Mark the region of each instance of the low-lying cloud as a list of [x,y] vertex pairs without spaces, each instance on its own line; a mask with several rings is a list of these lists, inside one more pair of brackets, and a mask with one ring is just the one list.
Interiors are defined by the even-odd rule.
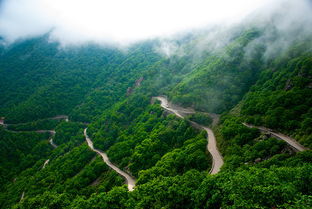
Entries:
[[220,24],[236,22],[240,20],[257,9],[277,1],[261,0],[212,0],[145,0],[5,0],[0,3],[0,34],[6,41],[10,43],[22,38],[26,38],[36,36],[50,32],[51,39],[59,41],[63,44],[70,44],[83,43],[87,41],[91,41],[101,43],[113,42],[118,43],[125,43],[162,36],[166,36],[171,35],[177,32],[199,28],[211,24]]
[[[255,31],[259,32],[258,36],[246,46],[244,56],[248,59],[255,56],[255,53],[259,47],[263,49],[263,59],[267,61],[283,52],[296,43],[299,43],[303,41],[312,40],[312,0],[279,0],[270,3],[256,10],[235,24],[220,24],[202,31],[198,31],[192,44],[192,51],[188,53],[192,55],[195,63],[202,58],[206,58],[205,54],[213,52],[215,55],[218,51],[223,52],[223,48],[227,46],[235,37],[239,37],[241,33],[251,29]],[[157,51],[162,53],[166,57],[173,55],[183,55],[183,41],[181,45],[177,44],[175,37],[167,40],[162,41]],[[312,50],[311,46],[306,46],[307,50]]]

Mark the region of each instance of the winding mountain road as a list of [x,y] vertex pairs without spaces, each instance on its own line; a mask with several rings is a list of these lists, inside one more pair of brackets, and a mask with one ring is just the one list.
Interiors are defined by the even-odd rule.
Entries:
[[134,189],[136,180],[128,174],[120,169],[112,163],[110,161],[106,153],[103,152],[97,149],[95,149],[93,143],[90,138],[87,134],[87,128],[85,128],[84,131],[84,135],[88,145],[92,151],[93,151],[100,155],[105,163],[111,168],[117,172],[120,175],[126,179],[126,182],[128,186],[128,190],[131,191],[135,190]]
[[[50,139],[49,137],[49,142],[53,148],[57,148],[58,147],[53,141],[53,137],[56,133],[55,130],[43,130],[27,131],[17,131],[9,130],[7,129],[8,125],[13,125],[24,124],[26,123],[9,124],[4,123],[4,120],[0,120],[0,125],[1,125],[9,131],[13,133],[26,132],[30,132],[45,133],[49,132],[51,135]],[[46,119],[56,120],[60,120],[64,119],[67,122],[69,122],[68,116],[66,115],[58,115],[52,118],[48,118]]]
[[51,160],[47,159],[44,163],[42,169],[44,169],[49,162]]
[[[57,146],[53,141],[53,137],[56,133],[55,130],[43,130],[27,131],[18,131],[6,130],[12,132],[12,133],[29,132],[46,133],[48,132],[51,135],[49,139],[49,142],[53,148],[57,148]],[[47,159],[44,163],[42,169],[44,169],[48,163],[49,163],[50,159]],[[2,123],[0,125],[3,125],[6,129],[8,124],[5,124],[2,120]],[[23,200],[25,192],[24,194],[24,191],[21,198],[21,202]]]
[[57,145],[53,142],[53,138],[52,137],[49,139],[49,143],[52,144],[50,145],[54,147],[52,148],[57,148]]
[[278,132],[276,132],[268,128],[260,126],[255,126],[250,124],[244,123],[242,124],[246,126],[246,127],[253,128],[255,128],[259,130],[264,133],[268,133],[272,135],[274,137],[280,139],[284,141],[292,147],[297,151],[304,151],[309,149],[305,147],[298,142],[294,139],[288,136]]
[[53,141],[53,136],[57,133],[53,130],[50,130],[51,138],[50,136],[49,142],[51,145],[52,146],[54,147],[52,148],[57,148],[58,147]]
[[[223,159],[217,147],[217,144],[216,139],[212,130],[208,127],[206,127],[192,121],[190,122],[196,127],[205,130],[207,133],[207,139],[208,143],[207,145],[207,149],[212,156],[213,161],[212,163],[212,167],[209,173],[211,174],[215,174],[219,172],[221,167],[224,163]],[[174,113],[176,116],[183,119],[185,114],[190,114],[195,113],[195,111],[191,109],[187,109],[185,108],[179,107],[168,102],[167,98],[163,96],[162,96],[153,97],[161,102],[161,107],[162,107],[170,112]],[[216,117],[214,117],[215,121]]]

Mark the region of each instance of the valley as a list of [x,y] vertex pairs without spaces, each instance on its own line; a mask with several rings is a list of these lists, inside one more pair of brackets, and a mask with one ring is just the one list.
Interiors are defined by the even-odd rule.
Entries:
[[[0,209],[27,209],[42,208],[73,209],[159,209],[246,208],[277,209],[312,208],[312,55],[311,6],[306,0],[301,0],[295,3],[285,0],[283,4],[249,16],[233,24],[224,25],[218,24],[183,32],[167,37],[157,37],[123,44],[95,39],[84,42],[85,36],[70,37],[70,33],[65,33],[68,40],[59,41],[57,29],[52,29],[44,34],[30,35],[10,42],[6,35],[0,39]],[[132,18],[116,13],[124,22]],[[156,24],[148,21],[142,30]],[[107,13],[103,8],[94,14]],[[86,37],[93,34],[86,29]],[[114,18],[108,18],[114,26]]]

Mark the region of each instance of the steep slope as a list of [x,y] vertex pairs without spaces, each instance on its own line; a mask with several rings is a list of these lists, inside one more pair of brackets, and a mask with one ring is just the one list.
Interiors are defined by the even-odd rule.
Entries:
[[304,145],[312,148],[311,139],[311,128],[312,96],[312,55],[311,48],[312,42],[310,41],[290,48],[288,52],[277,58],[267,69],[262,72],[259,80],[249,93],[246,96],[242,102],[241,110],[241,114],[247,117],[247,122],[257,125],[261,125],[287,133],[292,135]]
[[[29,136],[19,135],[15,138],[1,129],[1,142],[4,146],[5,153],[17,153],[20,148],[19,158],[23,160],[31,158],[30,163],[16,170],[3,163],[1,176],[3,184],[0,195],[0,204],[2,208],[189,208],[274,208],[311,207],[311,190],[312,156],[310,150],[295,153],[286,143],[256,129],[244,126],[243,122],[264,126],[292,136],[306,146],[311,148],[311,40],[304,38],[291,43],[289,47],[268,58],[266,46],[259,42],[266,32],[261,28],[241,26],[221,47],[204,49],[199,58],[193,54],[205,33],[196,34],[191,37],[175,42],[184,53],[165,57],[156,53],[160,43],[156,40],[135,45],[126,54],[117,50],[89,46],[59,51],[56,45],[47,42],[42,38],[24,41],[4,50],[1,56],[0,70],[3,87],[0,114],[6,117],[5,121],[21,122],[32,121],[23,125],[14,125],[15,130],[44,126],[54,126],[56,132],[54,140],[58,147],[33,156],[13,143]],[[217,146],[224,158],[224,164],[218,174],[209,175],[212,161],[207,150],[206,132],[195,129],[188,121],[166,113],[159,104],[152,104],[151,97],[164,94],[169,95],[173,102],[204,112],[221,114],[220,122],[213,128],[217,141]],[[104,151],[115,166],[137,179],[135,190],[129,192],[121,177],[107,166],[86,144],[82,131],[87,127],[95,149]],[[58,114],[68,114],[75,122],[60,122],[56,124],[43,120]],[[34,136],[33,140],[24,141],[25,146],[36,146],[41,136]],[[276,41],[281,37],[273,33],[272,40]],[[4,159],[10,159],[10,155],[4,155]],[[21,167],[17,162],[12,162],[17,167]],[[49,144],[46,137],[45,146]],[[5,176],[6,171],[11,175]]]
[[7,122],[24,122],[51,117],[57,115],[72,115],[76,120],[87,121],[120,99],[124,98],[127,88],[143,75],[145,70],[148,70],[148,66],[160,59],[160,56],[155,53],[149,43],[139,44],[130,48],[127,55],[116,49],[107,47],[106,48],[93,45],[89,45],[65,49],[59,49],[57,44],[48,42],[48,37],[41,37],[30,40],[26,40],[8,47],[0,57],[0,68],[1,86],[2,90],[0,96],[0,115],[6,117]]
[[211,53],[207,56],[205,60],[198,64],[196,68],[190,73],[177,85],[170,91],[169,95],[173,102],[181,104],[188,107],[192,106],[195,108],[203,111],[219,113],[228,110],[235,105],[255,82],[261,69],[261,60],[258,59],[261,54],[262,50],[259,50],[246,60],[245,55],[245,48],[252,40],[258,37],[260,32],[256,30],[251,30],[249,31],[243,31],[240,35],[236,37],[223,48]]
[[[208,172],[211,174],[215,174],[219,172],[223,164],[223,160],[222,156],[221,156],[216,144],[216,139],[212,130],[208,127],[190,120],[191,125],[192,125],[197,128],[205,130],[207,133],[207,142],[208,140],[207,149],[212,157],[212,161],[211,170]],[[167,99],[164,97],[156,97],[154,98],[158,100],[161,102],[161,106],[166,110],[173,113],[174,114],[178,117],[184,119],[184,114],[194,114],[194,112],[180,107],[175,107],[169,103]]]

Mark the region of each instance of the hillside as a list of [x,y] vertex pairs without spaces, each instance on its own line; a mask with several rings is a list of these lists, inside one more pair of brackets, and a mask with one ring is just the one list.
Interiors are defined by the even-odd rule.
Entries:
[[[126,50],[90,44],[78,47],[61,48],[57,43],[48,41],[48,35],[20,41],[0,50],[0,115],[7,126],[0,127],[1,160],[0,169],[0,208],[246,208],[312,208],[312,202],[312,151],[312,44],[310,33],[288,43],[287,47],[268,55],[271,44],[282,38],[279,30],[268,30],[272,25],[264,26],[244,25],[221,32],[227,41],[217,47],[210,47],[215,42],[204,38],[211,36],[212,31],[202,31],[170,41],[179,48],[169,56],[159,53],[163,40],[152,40],[135,44]],[[83,131],[86,127],[96,149],[105,152],[113,164],[135,179],[136,183],[133,191],[129,191],[124,179],[113,170],[88,146]],[[207,132],[197,127],[194,122],[211,129],[217,140],[217,147],[224,162],[220,171],[213,175],[209,174],[214,162],[213,156],[207,148]],[[273,136],[245,126],[243,122],[257,126],[263,126],[291,137],[306,148],[305,152],[296,150],[287,143]],[[165,108],[155,100],[154,96],[166,96],[171,104]],[[168,109],[176,108],[179,114],[183,106],[197,114],[184,113],[183,118]],[[59,115],[68,115],[68,122],[65,118],[54,119]],[[55,135],[42,132],[43,130],[54,131]],[[202,49],[198,52],[198,46],[208,46]],[[51,146],[51,136],[56,146]]]

